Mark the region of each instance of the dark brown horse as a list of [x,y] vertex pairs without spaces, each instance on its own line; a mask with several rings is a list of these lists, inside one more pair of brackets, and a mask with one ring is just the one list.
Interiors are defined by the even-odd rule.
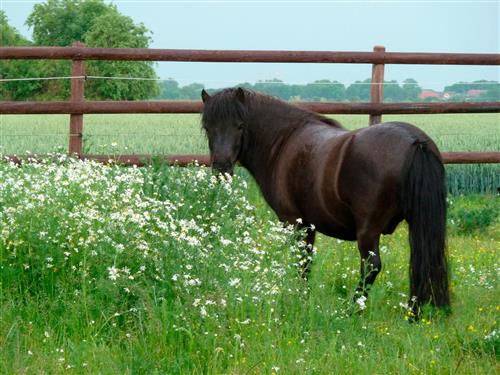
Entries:
[[[212,96],[202,91],[203,106],[202,125],[207,133],[213,169],[223,173],[231,173],[237,161],[252,174],[260,188],[265,199],[283,222],[292,223],[301,222],[307,230],[308,249],[312,249],[316,231],[345,240],[357,241],[361,259],[361,280],[356,290],[355,298],[366,294],[382,267],[379,251],[379,238],[381,234],[391,234],[403,219],[409,223],[409,240],[411,249],[410,274],[410,295],[413,301],[414,311],[418,314],[420,305],[428,302],[439,307],[449,306],[448,275],[445,250],[446,194],[443,165],[436,145],[424,132],[412,125],[400,122],[389,122],[353,131],[346,130],[336,121],[267,96],[243,89],[224,89]],[[310,262],[306,260],[303,265],[304,276],[309,270]]]

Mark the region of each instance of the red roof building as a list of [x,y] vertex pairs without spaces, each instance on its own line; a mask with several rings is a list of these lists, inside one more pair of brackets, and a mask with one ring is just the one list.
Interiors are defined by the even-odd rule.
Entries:
[[432,90],[422,90],[419,96],[420,99],[433,98],[441,98],[443,97],[443,93]]

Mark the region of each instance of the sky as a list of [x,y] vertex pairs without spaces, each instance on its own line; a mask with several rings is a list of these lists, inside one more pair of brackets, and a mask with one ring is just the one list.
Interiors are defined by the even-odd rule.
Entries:
[[[376,45],[385,45],[387,52],[433,52],[500,53],[500,0],[313,0],[307,1],[295,0],[193,0],[142,0],[112,1],[123,14],[130,16],[137,23],[143,23],[152,33],[152,48],[209,49],[369,51]],[[208,87],[228,87],[238,83],[277,78],[289,83],[303,83],[321,79],[336,80],[346,84],[371,77],[371,66],[366,64],[297,64],[219,63],[181,63],[159,62],[156,67],[159,78],[174,78],[182,84],[197,82],[203,83]],[[500,67],[493,66],[386,65],[384,79],[401,81],[407,78],[414,78],[425,88],[440,90],[450,83],[483,79],[500,81]],[[0,0],[0,6],[6,13],[10,23],[26,37],[31,38],[31,32],[24,23],[34,4],[44,1]]]

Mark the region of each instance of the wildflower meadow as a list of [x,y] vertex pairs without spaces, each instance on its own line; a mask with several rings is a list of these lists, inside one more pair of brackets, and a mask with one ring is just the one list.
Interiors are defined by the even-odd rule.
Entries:
[[302,233],[280,223],[268,209],[248,173],[238,168],[234,177],[214,176],[210,169],[195,165],[185,168],[166,166],[155,162],[145,168],[127,168],[74,159],[60,154],[53,154],[37,163],[0,163],[0,373],[11,374],[285,374],[442,373],[493,374],[498,370],[500,335],[498,320],[500,306],[498,253],[500,241],[499,200],[494,195],[450,197],[448,246],[451,268],[452,314],[447,316],[428,308],[419,322],[408,322],[408,259],[407,230],[402,224],[394,234],[382,238],[381,250],[384,267],[368,299],[351,300],[359,275],[356,244],[320,236],[309,281],[299,277],[298,264],[303,250]]

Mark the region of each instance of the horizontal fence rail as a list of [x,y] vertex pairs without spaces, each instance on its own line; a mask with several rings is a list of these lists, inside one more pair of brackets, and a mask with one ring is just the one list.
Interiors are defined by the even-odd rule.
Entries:
[[[186,166],[196,162],[198,165],[211,166],[210,156],[206,155],[175,155],[161,156],[146,154],[120,155],[121,156],[111,155],[102,155],[82,154],[79,158],[83,160],[93,160],[105,164],[114,163],[127,166],[144,166],[149,164],[154,160],[160,160],[170,165]],[[500,153],[496,152],[442,152],[441,154],[444,164],[468,164],[473,163],[477,164],[490,163],[500,163]],[[4,156],[4,160],[19,164],[29,159],[33,160],[42,159],[38,156],[22,157],[17,156]]]
[[[96,101],[76,102],[54,101],[52,102],[0,102],[0,114],[117,114],[146,113],[200,113],[204,107],[201,101]],[[343,103],[321,102],[295,102],[294,104],[300,107],[324,114],[414,114],[418,113],[425,114],[463,113],[491,113],[500,112],[500,102],[450,103]]]
[[[500,102],[424,103],[383,103],[384,75],[385,64],[483,65],[500,65],[500,54],[428,53],[414,53],[386,52],[384,46],[375,46],[373,52],[296,51],[228,50],[147,49],[123,48],[87,48],[81,43],[77,42],[71,47],[0,47],[0,59],[72,59],[72,68],[71,77],[71,97],[70,101],[28,102],[16,102],[6,101],[0,102],[0,114],[70,114],[69,141],[69,153],[75,154],[82,159],[96,160],[104,164],[112,161],[126,165],[144,165],[152,160],[152,155],[123,155],[119,156],[83,154],[83,114],[148,113],[200,113],[204,105],[197,101],[84,101],[85,71],[85,60],[162,61],[189,62],[277,63],[331,63],[372,64],[372,74],[370,94],[371,100],[367,103],[295,102],[298,106],[323,114],[368,114],[370,126],[380,122],[383,114],[495,113],[500,112]],[[442,152],[444,163],[500,163],[500,152]],[[208,155],[172,155],[161,157],[169,164],[186,165],[196,160],[203,165],[208,165],[210,161]],[[20,163],[22,158],[6,155],[5,159]],[[49,79],[58,77],[44,77]]]
[[5,47],[0,49],[0,59],[61,59],[84,60],[112,60],[147,61],[198,62],[232,62],[261,63],[328,63],[383,64],[425,64],[448,65],[500,65],[500,54],[435,53],[368,52],[303,51],[233,50],[164,49],[118,48],[53,47]]
[[[496,152],[443,152],[441,155],[445,164],[468,164],[472,162],[475,163],[500,163],[500,153]],[[124,155],[117,157],[110,155],[83,155],[82,159],[94,160],[102,162],[108,162],[111,160],[114,162],[129,165],[136,165],[141,166],[151,162],[153,157],[150,155]],[[164,158],[166,162],[172,165],[187,165],[196,161],[201,165],[210,165],[210,158],[206,155],[171,155]]]

